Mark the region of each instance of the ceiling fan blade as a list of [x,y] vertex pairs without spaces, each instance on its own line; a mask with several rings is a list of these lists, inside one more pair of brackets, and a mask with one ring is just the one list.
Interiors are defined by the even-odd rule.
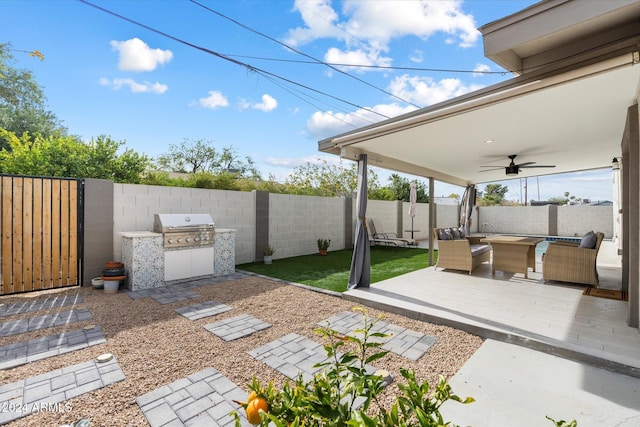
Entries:
[[557,167],[554,165],[531,165],[527,166],[519,165],[520,168],[550,168]]
[[[501,170],[505,168],[504,166],[499,166],[501,167],[493,167],[492,169],[488,169],[477,171],[480,172],[484,172],[497,170]],[[486,167],[491,167],[489,166],[483,166]]]
[[515,166],[522,167],[527,167],[529,165],[537,163],[535,162],[523,162],[525,163],[518,164]]

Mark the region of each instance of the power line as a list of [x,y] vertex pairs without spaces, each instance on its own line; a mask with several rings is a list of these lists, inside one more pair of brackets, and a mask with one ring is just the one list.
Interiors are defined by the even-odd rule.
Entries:
[[253,59],[269,61],[306,64],[315,65],[328,65],[338,67],[344,67],[365,68],[387,70],[419,71],[432,72],[460,73],[471,74],[500,75],[506,75],[511,72],[505,71],[493,71],[471,70],[449,69],[414,67],[391,66],[373,65],[346,63],[320,63],[313,61],[296,60],[290,59],[274,58],[255,56],[231,54],[224,54],[227,56],[231,57]]
[[86,0],[77,0],[84,4],[123,20],[175,41],[203,52],[214,56],[245,68],[251,72],[254,72],[264,76],[269,76],[303,88],[313,92],[321,94],[349,105],[353,107],[367,111],[389,120],[390,117],[369,108],[361,106],[357,104],[335,96],[276,74],[268,71],[237,60],[215,51],[192,43],[137,21],[92,3]]
[[421,106],[417,105],[394,94],[376,86],[366,81],[344,71],[326,62],[316,58],[282,42],[270,36],[252,28],[232,18],[202,4],[195,0],[188,0],[195,4],[208,11],[234,23],[235,24],[249,31],[259,35],[284,47],[298,54],[313,60],[316,63],[324,65],[339,73],[340,73],[388,95],[417,108],[421,108]]

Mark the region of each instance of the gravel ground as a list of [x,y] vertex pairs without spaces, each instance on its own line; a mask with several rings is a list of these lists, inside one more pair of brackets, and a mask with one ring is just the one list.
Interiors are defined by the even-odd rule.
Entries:
[[[14,421],[10,426],[59,426],[71,423],[81,418],[89,418],[94,426],[146,426],[147,422],[135,401],[136,397],[208,367],[213,367],[245,390],[255,374],[264,385],[272,378],[279,387],[286,380],[282,375],[249,356],[248,351],[293,332],[317,341],[321,338],[313,332],[318,323],[341,311],[350,310],[354,304],[341,298],[252,276],[246,278],[193,289],[201,298],[163,305],[150,298],[134,300],[123,293],[109,294],[88,287],[54,291],[80,294],[85,302],[75,307],[89,309],[94,316],[93,320],[8,337],[0,338],[0,346],[95,324],[101,326],[107,339],[106,343],[0,372],[0,384],[8,383],[92,359],[103,353],[113,353],[126,376],[126,380],[68,401],[71,410],[62,413],[42,412]],[[388,313],[383,313],[385,321],[437,337],[438,341],[421,359],[415,362],[390,353],[373,364],[389,371],[396,379],[400,378],[399,367],[414,369],[419,380],[427,379],[434,385],[441,375],[450,379],[482,344],[482,338],[449,327],[431,324]],[[271,328],[231,342],[226,342],[205,330],[202,325],[246,313],[272,324]],[[191,321],[175,312],[176,308],[213,300],[232,306],[233,310],[212,317]],[[0,298],[0,303],[8,303],[49,294],[53,291]],[[385,389],[383,400],[388,404],[394,402],[398,389],[394,383]],[[44,314],[48,312],[35,312],[4,317],[1,321]],[[368,310],[372,317],[381,314],[379,310]],[[71,307],[62,307],[51,311],[66,311]]]

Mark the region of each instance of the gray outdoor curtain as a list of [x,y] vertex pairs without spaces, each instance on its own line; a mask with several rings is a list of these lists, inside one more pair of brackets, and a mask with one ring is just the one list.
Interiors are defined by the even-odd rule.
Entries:
[[470,233],[471,222],[471,218],[475,201],[475,196],[476,192],[475,185],[471,184],[466,188],[460,208],[460,227],[464,227],[465,233],[468,236]]
[[358,167],[357,206],[357,218],[356,222],[354,246],[348,285],[349,289],[360,287],[369,287],[370,283],[370,245],[368,235],[366,218],[367,198],[367,154],[360,154],[358,162]]

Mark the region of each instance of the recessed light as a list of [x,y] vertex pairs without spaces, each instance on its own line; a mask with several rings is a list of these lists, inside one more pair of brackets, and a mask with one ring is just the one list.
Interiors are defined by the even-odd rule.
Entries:
[[488,139],[484,141],[486,144],[489,144],[494,142],[494,140],[492,139]]

